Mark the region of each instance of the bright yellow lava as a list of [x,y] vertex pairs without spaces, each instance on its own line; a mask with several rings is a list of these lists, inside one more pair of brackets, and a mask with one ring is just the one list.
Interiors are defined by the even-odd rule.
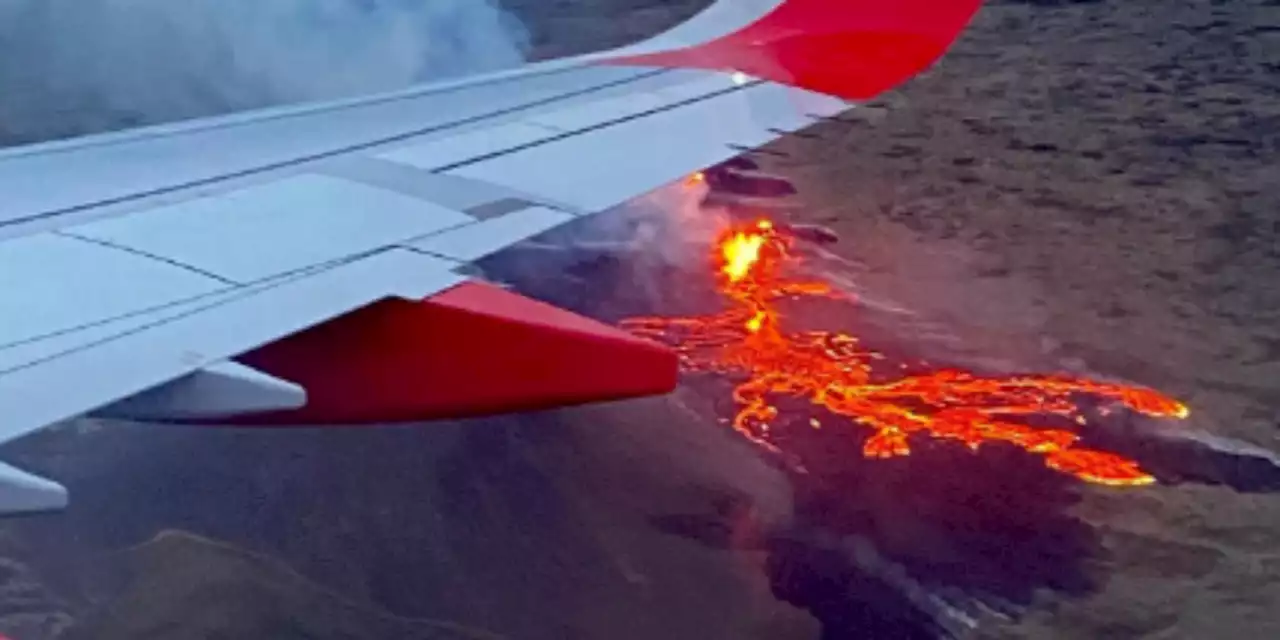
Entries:
[[765,241],[764,235],[760,233],[737,232],[725,241],[722,246],[723,265],[722,272],[731,282],[735,283],[747,276],[750,270],[758,261],[761,248]]
[[787,279],[783,267],[796,262],[789,240],[764,219],[752,225],[726,230],[713,251],[719,289],[730,306],[718,314],[693,317],[647,317],[624,320],[623,326],[634,333],[668,343],[678,351],[686,370],[730,376],[738,380],[733,396],[738,408],[732,426],[751,440],[773,450],[768,429],[779,413],[775,400],[785,397],[800,398],[874,431],[863,447],[865,457],[884,458],[909,454],[908,436],[915,434],[959,441],[976,451],[985,442],[1001,440],[1043,457],[1048,467],[1090,482],[1113,485],[1140,485],[1155,482],[1135,461],[1112,453],[1077,447],[1078,435],[1068,429],[1034,427],[1026,422],[1029,416],[1058,416],[1083,425],[1086,420],[1076,400],[1088,396],[1121,403],[1130,410],[1150,416],[1184,418],[1188,407],[1151,389],[1057,375],[985,377],[961,370],[944,369],[892,377],[873,366],[885,356],[863,347],[855,336],[837,331],[784,331],[776,302],[786,298],[834,296],[827,283]]

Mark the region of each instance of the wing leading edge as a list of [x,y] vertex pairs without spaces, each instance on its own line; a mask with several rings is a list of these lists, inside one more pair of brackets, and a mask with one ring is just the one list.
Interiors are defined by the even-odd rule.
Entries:
[[[557,225],[613,206],[850,107],[845,100],[869,97],[908,78],[938,57],[977,8],[977,0],[889,3],[835,0],[721,0],[688,24],[635,47],[364,99],[243,114],[0,152],[0,417],[0,441],[85,413],[145,418],[268,424],[384,422],[503,412],[661,393],[675,386],[676,359],[671,352],[595,322],[465,278],[468,263]],[[0,469],[0,513],[58,508],[66,501],[57,484],[6,466]]]

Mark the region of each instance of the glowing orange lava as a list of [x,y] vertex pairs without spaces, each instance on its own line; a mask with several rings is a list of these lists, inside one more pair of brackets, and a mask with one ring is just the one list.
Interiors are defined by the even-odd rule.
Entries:
[[766,220],[724,232],[713,254],[719,290],[730,304],[726,310],[709,316],[633,318],[622,323],[629,331],[670,344],[678,351],[686,370],[727,375],[739,380],[732,396],[739,407],[732,426],[757,444],[776,450],[769,440],[770,424],[778,417],[777,398],[800,398],[875,431],[862,449],[867,457],[884,458],[909,454],[908,438],[912,433],[960,441],[976,451],[984,442],[1003,441],[1044,457],[1046,466],[1090,482],[1114,485],[1137,485],[1155,482],[1135,461],[1110,453],[1077,447],[1078,435],[1067,429],[1034,427],[1025,420],[1031,416],[1058,416],[1083,425],[1086,419],[1076,400],[1086,395],[1123,404],[1129,410],[1155,417],[1186,417],[1188,407],[1151,389],[1056,375],[986,377],[947,368],[914,375],[883,371],[883,354],[864,348],[856,337],[842,332],[814,331],[784,332],[777,303],[783,299],[810,296],[838,297],[827,283],[787,279],[783,268],[796,262],[789,240]]

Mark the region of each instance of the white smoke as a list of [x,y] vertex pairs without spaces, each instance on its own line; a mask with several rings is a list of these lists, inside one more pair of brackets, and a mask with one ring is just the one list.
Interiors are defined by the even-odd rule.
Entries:
[[350,96],[405,87],[425,80],[516,65],[523,60],[529,40],[523,26],[488,0],[0,0],[0,138],[31,141],[273,105]]
[[706,183],[683,180],[650,192],[618,208],[622,210],[613,221],[602,221],[600,225],[632,224],[637,232],[627,240],[639,249],[670,265],[689,265],[691,260],[704,261],[707,249],[730,223],[729,215],[721,208],[703,204],[708,190]]
[[521,274],[518,278],[527,279],[532,274],[546,274],[556,282],[566,273],[581,272],[602,261],[619,261],[626,270],[623,280],[629,297],[656,302],[670,298],[669,285],[662,279],[673,270],[693,274],[704,273],[708,265],[709,251],[718,235],[731,223],[724,209],[702,205],[708,190],[706,184],[680,180],[610,209],[558,228],[504,250],[502,262],[494,271]]

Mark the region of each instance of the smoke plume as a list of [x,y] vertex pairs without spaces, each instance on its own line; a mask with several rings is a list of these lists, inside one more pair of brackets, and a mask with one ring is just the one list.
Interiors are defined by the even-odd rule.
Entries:
[[523,26],[488,0],[0,0],[0,144],[34,141],[287,103],[337,98],[405,87],[421,81],[515,65],[523,61],[529,38]]

